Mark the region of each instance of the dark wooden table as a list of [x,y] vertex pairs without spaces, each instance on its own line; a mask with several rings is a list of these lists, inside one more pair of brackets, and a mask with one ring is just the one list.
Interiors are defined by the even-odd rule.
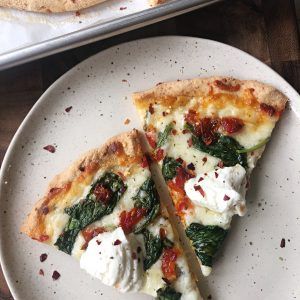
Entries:
[[[269,65],[279,73],[300,92],[300,61],[299,38],[293,0],[229,0],[172,19],[102,41],[62,53],[21,66],[0,73],[0,161],[1,163],[7,148],[18,127],[30,109],[44,91],[59,77],[75,65],[90,56],[108,47],[131,40],[153,36],[170,35],[181,35],[207,38],[230,44],[247,52]],[[0,300],[13,299],[0,268]]]

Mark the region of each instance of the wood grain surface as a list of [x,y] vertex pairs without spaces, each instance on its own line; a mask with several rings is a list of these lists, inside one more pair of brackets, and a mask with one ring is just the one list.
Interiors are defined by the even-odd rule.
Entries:
[[[114,45],[131,40],[153,36],[170,35],[182,35],[206,38],[215,40],[235,46],[251,54],[272,67],[296,88],[300,92],[300,59],[298,30],[295,13],[294,0],[228,0],[169,20],[98,42],[7,70],[0,73],[0,161],[1,163],[7,148],[18,127],[30,109],[44,91],[58,78],[73,66],[90,56],[102,50]],[[0,300],[13,299],[0,268]]]

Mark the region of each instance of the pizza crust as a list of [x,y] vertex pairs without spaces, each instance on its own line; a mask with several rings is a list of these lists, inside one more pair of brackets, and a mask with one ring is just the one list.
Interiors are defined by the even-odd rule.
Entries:
[[[229,93],[234,94],[237,96],[241,96],[246,92],[250,91],[257,99],[259,103],[264,103],[273,106],[278,111],[284,110],[288,98],[275,88],[267,84],[252,80],[240,80],[229,77],[223,77],[215,76],[217,77],[201,78],[194,78],[196,79],[160,83],[155,87],[146,91],[132,94],[134,102],[138,108],[149,106],[150,103],[160,98],[160,102],[163,106],[165,100],[164,99],[173,98],[176,102],[176,98],[181,96],[186,97],[204,96],[210,94],[213,90],[213,93]],[[216,85],[216,81],[220,81],[232,86],[240,85],[240,89],[235,92],[226,91],[220,88]],[[168,99],[168,103],[171,101]]]
[[53,178],[47,189],[44,197],[37,202],[28,216],[21,228],[21,232],[36,240],[43,241],[43,236],[45,236],[45,217],[47,216],[49,207],[54,207],[58,202],[62,202],[65,194],[69,191],[71,185],[81,183],[87,177],[94,174],[100,170],[108,170],[119,163],[123,163],[129,165],[141,160],[143,156],[143,154],[139,139],[139,132],[135,130],[115,136],[108,140],[103,146],[89,151],[83,155],[64,171]]
[[75,11],[83,9],[103,2],[106,0],[0,0],[0,6],[5,7],[14,8],[22,10],[38,12],[45,13],[49,13],[53,12],[54,13],[70,11]]

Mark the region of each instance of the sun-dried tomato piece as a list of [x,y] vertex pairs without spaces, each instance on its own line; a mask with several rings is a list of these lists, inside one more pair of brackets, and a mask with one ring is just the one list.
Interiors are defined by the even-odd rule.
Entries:
[[162,262],[161,267],[163,274],[164,278],[171,282],[175,280],[176,280],[177,276],[176,267],[176,261],[180,253],[181,252],[177,249],[173,247],[174,248],[164,248],[162,256]]
[[194,126],[195,134],[198,136],[202,137],[203,142],[207,145],[209,145],[216,140],[216,131],[218,130],[219,126],[219,120],[217,119],[206,117],[204,118],[203,118]]
[[240,84],[234,85],[232,85],[223,81],[219,80],[215,80],[214,84],[220,89],[223,90],[231,92],[235,92],[239,90],[240,88]]
[[182,189],[184,189],[184,185],[186,181],[192,177],[188,172],[186,172],[184,168],[180,167],[177,170],[177,174],[174,181],[177,186]]
[[187,114],[185,116],[185,121],[190,124],[192,125],[199,121],[199,117],[196,111],[194,110],[189,110]]
[[170,180],[167,183],[168,186],[170,190],[180,194],[183,196],[185,195],[185,192],[183,188],[177,185],[174,181]]
[[276,110],[274,107],[265,103],[261,103],[260,105],[260,109],[266,113],[270,116],[273,116],[275,114]]
[[148,168],[149,166],[149,164],[148,159],[146,155],[144,155],[142,159],[142,160],[141,164],[142,168]]
[[150,146],[154,149],[156,148],[156,133],[153,131],[147,131],[145,134],[148,142]]
[[97,184],[93,191],[93,193],[95,196],[96,197],[96,201],[103,202],[101,203],[107,204],[111,198],[112,194],[111,190],[110,189],[105,187],[101,184]]
[[105,232],[106,231],[105,228],[101,227],[96,227],[98,228],[85,228],[85,229],[81,231],[83,237],[85,241],[85,242],[81,249],[84,250],[86,249],[90,240],[97,236],[101,233]]
[[119,217],[120,221],[120,225],[126,234],[128,234],[132,232],[134,228],[134,227],[146,214],[146,210],[143,208],[137,208],[135,207],[129,211],[122,211]]
[[176,210],[179,214],[183,212],[183,211],[188,209],[192,207],[192,204],[190,200],[187,196],[183,196],[176,204],[175,206]]
[[161,161],[164,157],[164,150],[160,148],[156,150],[153,157],[157,162]]
[[221,125],[224,130],[229,134],[232,134],[237,132],[243,128],[244,124],[244,123],[241,119],[232,117],[223,117],[221,120]]

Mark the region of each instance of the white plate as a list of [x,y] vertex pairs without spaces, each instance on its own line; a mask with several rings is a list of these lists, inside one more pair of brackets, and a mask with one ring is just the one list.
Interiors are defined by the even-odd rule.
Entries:
[[[214,299],[281,299],[292,299],[300,296],[300,238],[300,203],[299,198],[300,182],[300,119],[300,97],[291,86],[272,70],[244,52],[220,43],[196,38],[178,37],[162,37],[130,42],[104,51],[81,63],[63,76],[45,92],[21,125],[8,150],[2,166],[0,216],[1,240],[1,259],[6,277],[14,297],[21,300],[48,299],[149,299],[138,295],[122,295],[91,278],[80,269],[77,262],[65,254],[45,245],[33,241],[19,233],[19,227],[34,203],[44,192],[48,181],[57,173],[62,170],[81,153],[102,143],[110,136],[135,127],[139,128],[140,124],[130,98],[131,92],[148,88],[162,81],[189,78],[197,76],[228,75],[243,79],[257,79],[274,85],[289,97],[290,103],[275,131],[272,140],[252,177],[252,187],[248,197],[249,216],[237,219],[223,249],[220,259],[216,261],[213,275],[203,282],[204,296],[211,294]],[[43,146],[54,143],[57,147],[55,154],[44,151]],[[54,282],[51,277],[53,270],[61,272],[61,278]],[[40,253],[49,253],[48,259],[42,264],[39,260]],[[286,240],[285,248],[279,247],[282,237]],[[45,277],[38,275],[40,267],[45,271]],[[65,113],[65,107],[73,106],[69,113]],[[130,125],[123,125],[126,118],[131,120]]]

